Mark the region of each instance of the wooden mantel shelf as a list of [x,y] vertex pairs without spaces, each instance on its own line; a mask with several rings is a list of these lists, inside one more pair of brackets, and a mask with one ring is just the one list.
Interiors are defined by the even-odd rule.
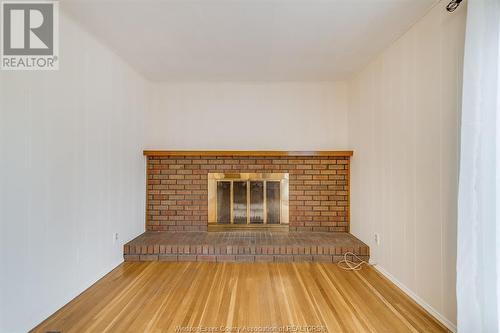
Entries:
[[306,157],[308,156],[312,157],[316,156],[333,157],[349,157],[353,155],[353,150],[339,151],[230,151],[226,150],[220,151],[213,150],[199,151],[191,150],[187,151],[179,150],[144,150],[143,153],[146,156],[218,156],[261,156],[284,157],[298,157],[302,156]]

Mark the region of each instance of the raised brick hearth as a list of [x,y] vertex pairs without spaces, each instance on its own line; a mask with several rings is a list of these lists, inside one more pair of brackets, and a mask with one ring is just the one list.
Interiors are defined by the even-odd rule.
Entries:
[[349,232],[349,154],[325,154],[317,156],[259,156],[255,154],[231,156],[222,155],[218,156],[190,155],[147,154],[147,192],[146,231],[206,231],[208,220],[207,178],[209,172],[260,173],[289,173],[289,231]]
[[232,261],[257,262],[280,262],[301,261],[336,262],[343,258],[343,254],[351,251],[365,260],[369,259],[369,247],[348,233],[306,232],[233,231],[231,232],[146,232],[124,246],[124,257],[126,261],[201,261],[224,262]]

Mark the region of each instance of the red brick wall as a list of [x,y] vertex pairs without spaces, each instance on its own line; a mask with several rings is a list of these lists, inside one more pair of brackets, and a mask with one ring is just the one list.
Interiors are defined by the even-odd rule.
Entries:
[[169,157],[147,156],[147,192],[146,229],[158,231],[190,231],[207,230],[208,213],[207,178],[209,172],[258,173],[271,172],[289,173],[289,223],[290,231],[336,231],[345,232],[349,231],[349,157],[208,157],[204,156],[196,157]]

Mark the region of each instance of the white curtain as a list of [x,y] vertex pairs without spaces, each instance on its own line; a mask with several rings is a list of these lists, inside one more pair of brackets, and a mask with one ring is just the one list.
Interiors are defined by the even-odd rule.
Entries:
[[460,169],[459,190],[457,269],[457,311],[459,332],[500,332],[500,215],[500,63],[500,0],[468,0],[468,6],[464,65],[463,101],[462,108]]

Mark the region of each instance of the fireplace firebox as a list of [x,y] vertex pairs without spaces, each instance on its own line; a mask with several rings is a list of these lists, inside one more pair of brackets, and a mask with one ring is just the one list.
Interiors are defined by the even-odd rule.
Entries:
[[265,228],[270,228],[283,230],[288,229],[289,217],[288,173],[208,173],[208,222],[209,230],[228,229]]

